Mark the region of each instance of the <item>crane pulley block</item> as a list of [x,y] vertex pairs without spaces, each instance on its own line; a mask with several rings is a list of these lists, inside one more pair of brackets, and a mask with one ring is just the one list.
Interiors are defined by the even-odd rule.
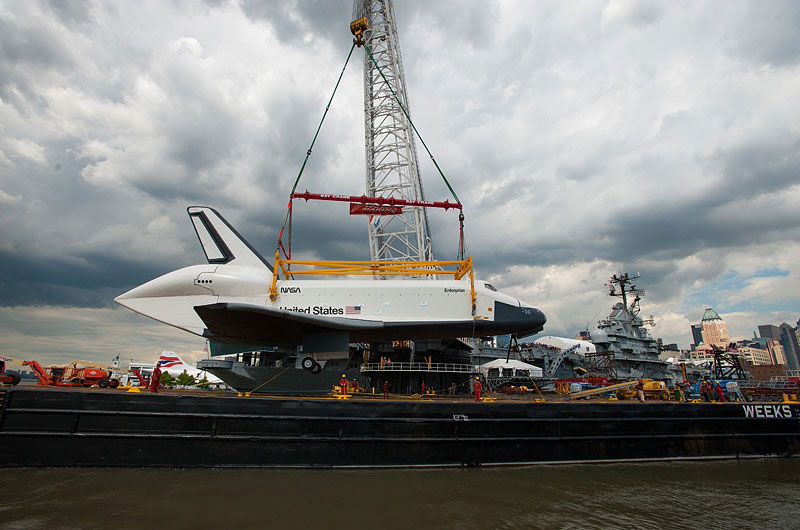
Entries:
[[356,40],[356,46],[360,47],[364,45],[363,36],[363,32],[369,29],[369,23],[367,17],[362,17],[350,23],[350,29],[351,33],[355,36]]

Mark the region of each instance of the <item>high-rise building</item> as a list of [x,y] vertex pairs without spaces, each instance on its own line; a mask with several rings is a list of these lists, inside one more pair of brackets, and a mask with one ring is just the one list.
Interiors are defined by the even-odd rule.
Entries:
[[693,341],[691,349],[694,350],[699,344],[703,342],[702,329],[702,324],[691,324],[691,329]]
[[781,333],[780,342],[783,347],[788,369],[791,370],[800,370],[800,346],[797,334],[797,329],[784,322],[779,326]]
[[731,341],[729,332],[726,325],[720,316],[709,306],[705,311],[701,322],[703,343],[707,346],[716,346],[720,348],[726,348]]
[[775,339],[766,339],[767,344],[767,348],[774,360],[774,364],[786,365],[787,362],[785,354],[784,349],[780,341]]
[[765,338],[772,339],[780,341],[781,335],[781,331],[779,326],[771,325],[758,325],[758,332],[760,337]]

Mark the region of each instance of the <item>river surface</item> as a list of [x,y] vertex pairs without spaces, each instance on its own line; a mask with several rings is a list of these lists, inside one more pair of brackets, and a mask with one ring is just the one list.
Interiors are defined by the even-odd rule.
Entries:
[[3,469],[0,476],[0,529],[94,529],[98,528],[243,529],[399,529],[422,530],[450,529],[609,528],[684,528],[688,529],[775,528],[800,528],[800,459],[760,459],[756,460],[586,465],[559,465],[518,468],[424,469],[420,470],[110,469]]

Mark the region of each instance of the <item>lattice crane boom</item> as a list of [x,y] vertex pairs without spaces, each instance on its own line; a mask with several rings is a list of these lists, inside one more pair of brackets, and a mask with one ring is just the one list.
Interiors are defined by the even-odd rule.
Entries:
[[[355,0],[353,21],[366,17],[367,26],[357,38],[368,45],[372,55],[364,53],[364,98],[366,169],[366,195],[374,197],[394,197],[412,201],[425,201],[413,130],[406,113],[410,112],[392,0]],[[372,260],[410,260],[429,261],[435,259],[426,209],[422,207],[406,207],[401,214],[370,217],[369,228],[370,254]]]

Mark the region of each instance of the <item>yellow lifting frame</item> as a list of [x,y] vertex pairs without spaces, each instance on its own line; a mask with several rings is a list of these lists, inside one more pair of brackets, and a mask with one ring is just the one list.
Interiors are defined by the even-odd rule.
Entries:
[[[295,260],[281,259],[280,251],[276,251],[274,271],[269,291],[269,295],[271,302],[277,300],[279,293],[277,286],[277,282],[281,273],[285,279],[289,279],[292,275],[373,275],[394,276],[427,274],[446,275],[453,275],[454,279],[459,280],[468,275],[470,280],[470,287],[473,315],[475,311],[477,297],[475,287],[472,256],[463,260],[441,261],[340,261],[318,260]],[[316,268],[298,270],[290,270],[291,265],[302,265]],[[457,265],[457,268],[448,270],[443,267]]]

